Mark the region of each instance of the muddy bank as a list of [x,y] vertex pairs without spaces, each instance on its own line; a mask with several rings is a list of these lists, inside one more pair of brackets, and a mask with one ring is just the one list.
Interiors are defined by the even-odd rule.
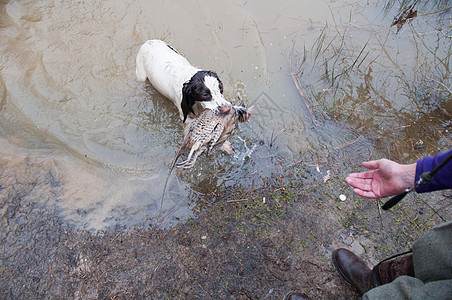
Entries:
[[[222,200],[209,210],[181,225],[166,230],[114,228],[102,233],[94,233],[72,229],[62,221],[59,212],[50,210],[34,200],[45,194],[34,194],[34,190],[58,190],[58,180],[50,177],[44,165],[35,164],[26,160],[14,165],[2,158],[1,163],[2,172],[11,172],[10,179],[23,178],[11,185],[3,182],[0,195],[3,201],[1,224],[2,243],[1,294],[4,299],[46,298],[119,299],[142,298],[165,299],[169,298],[204,299],[255,299],[265,297],[278,298],[291,289],[300,288],[314,293],[331,296],[344,293],[344,289],[338,285],[328,261],[319,261],[309,248],[314,247],[303,240],[309,237],[306,225],[315,222],[313,218],[305,225],[299,226],[307,221],[293,208],[297,201],[275,200],[268,189],[246,194],[249,200],[237,199],[231,194],[230,199],[239,201]],[[324,291],[325,286],[333,287],[332,291]],[[268,199],[266,203],[262,202],[263,196]]]
[[[219,193],[214,203],[187,221],[169,229],[114,227],[102,232],[93,232],[72,228],[63,221],[61,211],[43,203],[42,198],[53,198],[61,187],[57,178],[49,172],[49,166],[30,157],[9,157],[0,158],[0,170],[3,180],[0,187],[1,219],[1,238],[0,293],[2,299],[52,298],[91,299],[280,299],[289,291],[300,290],[317,299],[359,299],[358,294],[340,279],[330,262],[331,252],[338,247],[348,247],[359,253],[370,263],[408,248],[412,242],[428,228],[442,220],[424,205],[418,194],[410,197],[392,211],[380,214],[376,200],[367,201],[353,196],[342,181],[344,175],[339,171],[343,162],[330,158],[331,178],[324,183],[325,177],[301,162],[285,168],[286,172],[268,178],[265,185],[242,189],[239,185]],[[428,201],[442,217],[450,217],[450,208],[447,203],[450,193],[440,192]],[[337,196],[343,193],[349,196],[345,202],[340,201]]]

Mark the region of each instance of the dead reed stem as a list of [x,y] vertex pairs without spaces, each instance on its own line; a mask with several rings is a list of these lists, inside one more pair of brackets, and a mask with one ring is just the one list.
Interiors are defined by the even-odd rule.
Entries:
[[299,79],[294,75],[296,74],[292,74],[291,76],[294,83],[300,95],[303,100],[305,105],[308,109],[310,113],[310,117],[308,116],[313,122],[316,126],[320,126],[320,125],[315,115],[311,106],[306,100],[306,94],[300,84]]

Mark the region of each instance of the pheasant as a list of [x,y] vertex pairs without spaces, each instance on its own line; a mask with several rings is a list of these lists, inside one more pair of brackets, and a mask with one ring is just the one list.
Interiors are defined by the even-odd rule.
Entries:
[[[204,152],[208,155],[214,146],[221,144],[224,151],[230,153],[234,152],[233,147],[227,139],[235,133],[238,123],[248,122],[253,111],[253,107],[247,109],[242,105],[237,106],[233,105],[230,110],[215,112],[209,109],[203,111],[184,128],[184,135],[182,143],[171,164],[169,173],[165,182],[162,198],[164,194],[170,175],[174,167],[186,169],[191,168],[195,163],[199,155]],[[176,163],[180,156],[188,153],[187,158],[180,163]]]
[[[225,113],[216,113],[211,110],[206,109],[196,118],[185,127],[184,132],[184,137],[180,148],[173,162],[177,167],[186,169],[192,167],[196,161],[197,157],[204,152],[208,155],[214,146],[221,145],[226,142],[228,138],[234,134],[237,128],[238,122],[244,122],[248,121],[252,112],[252,108],[247,110],[244,106],[232,106],[232,109]],[[175,164],[178,158],[184,153],[188,153],[187,159],[185,161]],[[232,153],[233,149],[226,149],[227,152]],[[231,148],[228,144],[227,147]]]

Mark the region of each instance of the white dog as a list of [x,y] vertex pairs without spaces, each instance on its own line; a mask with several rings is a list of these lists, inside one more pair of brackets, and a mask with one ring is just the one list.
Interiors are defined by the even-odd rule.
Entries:
[[178,52],[161,40],[148,40],[141,46],[136,59],[136,77],[139,82],[145,82],[147,78],[154,88],[164,96],[172,101],[179,111],[180,117],[184,122],[188,119],[190,120],[201,113],[202,110],[206,108],[220,113],[226,113],[230,111],[232,104],[225,99],[223,95],[223,85],[216,73],[209,71],[204,71],[194,67],[182,56]]

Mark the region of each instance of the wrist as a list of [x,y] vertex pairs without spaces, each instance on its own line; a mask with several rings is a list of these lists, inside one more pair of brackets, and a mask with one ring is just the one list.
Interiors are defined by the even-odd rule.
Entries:
[[415,185],[416,163],[412,163],[414,164],[401,165],[400,173],[399,174],[401,183],[405,190],[409,188],[412,189],[416,186]]

